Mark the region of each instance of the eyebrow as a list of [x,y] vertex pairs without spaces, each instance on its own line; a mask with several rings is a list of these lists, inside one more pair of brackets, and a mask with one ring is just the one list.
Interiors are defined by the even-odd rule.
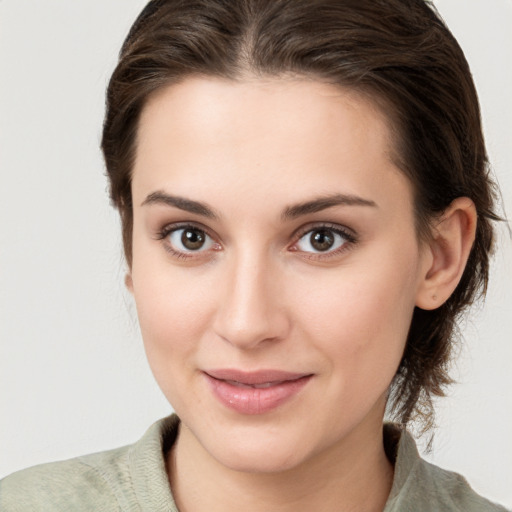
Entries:
[[[287,207],[283,212],[281,216],[283,220],[292,220],[304,215],[314,213],[337,206],[364,206],[377,208],[377,204],[373,201],[355,195],[337,194],[325,196]],[[162,191],[157,191],[148,195],[141,205],[142,206],[156,204],[161,204],[178,208],[185,211],[203,216],[210,219],[218,220],[221,217],[211,207],[204,203],[188,199],[183,197],[170,195]]]
[[157,191],[148,195],[141,205],[142,206],[156,204],[161,204],[169,206],[172,206],[185,211],[203,216],[210,219],[218,219],[220,216],[210,207],[207,204],[182,197],[170,195],[161,191]]
[[377,208],[377,204],[371,200],[365,199],[355,195],[337,194],[325,196],[312,200],[297,204],[286,208],[282,215],[283,220],[291,220],[304,215],[318,212],[333,207],[342,205],[345,206],[361,206]]

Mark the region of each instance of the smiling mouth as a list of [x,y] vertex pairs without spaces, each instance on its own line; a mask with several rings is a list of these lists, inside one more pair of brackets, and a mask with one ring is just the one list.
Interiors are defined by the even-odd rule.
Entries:
[[210,370],[203,372],[213,394],[222,405],[241,414],[253,415],[266,413],[282,405],[296,396],[312,378],[314,374],[294,373],[277,370],[262,370],[254,372],[246,372],[230,369],[223,369],[219,370]]

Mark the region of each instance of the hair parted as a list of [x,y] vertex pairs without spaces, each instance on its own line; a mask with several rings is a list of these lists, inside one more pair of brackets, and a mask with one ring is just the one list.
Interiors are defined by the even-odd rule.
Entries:
[[111,198],[121,215],[124,247],[127,261],[131,266],[133,217],[131,189],[131,176],[136,150],[138,121],[148,98],[156,91],[193,75],[200,75],[242,80],[246,76],[277,77],[285,75],[309,77],[361,92],[379,104],[390,121],[395,138],[392,158],[413,184],[418,235],[427,239],[433,222],[457,197],[468,196],[475,204],[478,217],[476,239],[461,281],[449,300],[437,309],[430,311],[415,309],[404,354],[390,391],[389,408],[395,419],[404,424],[415,418],[419,418],[425,430],[433,424],[433,396],[443,396],[445,387],[451,382],[448,371],[458,317],[487,287],[490,254],[493,244],[492,220],[500,220],[493,211],[496,192],[491,178],[482,131],[478,99],[470,71],[462,50],[430,2],[423,0],[151,0],[133,25],[122,47],[118,64],[109,83],[102,145],[110,184]]

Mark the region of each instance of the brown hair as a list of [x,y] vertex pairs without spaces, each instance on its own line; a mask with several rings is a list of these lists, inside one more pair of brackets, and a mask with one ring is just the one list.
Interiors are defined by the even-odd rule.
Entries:
[[444,395],[443,388],[452,381],[447,373],[457,317],[487,286],[490,253],[493,241],[492,220],[499,219],[493,212],[494,194],[482,132],[478,100],[470,71],[462,50],[431,4],[423,0],[154,0],[149,2],[134,24],[121,50],[119,62],[109,83],[102,146],[110,181],[111,199],[121,214],[125,253],[129,266],[131,262],[133,216],[131,192],[131,172],[135,154],[138,120],[148,98],[155,91],[192,75],[216,76],[239,80],[247,73],[258,76],[279,76],[285,73],[311,77],[364,92],[383,105],[397,135],[394,150],[395,161],[413,184],[419,237],[428,236],[432,220],[446,209],[453,199],[466,195],[475,202],[478,218],[476,239],[460,284],[447,302],[434,311],[415,309],[404,354],[391,389],[389,404],[395,418],[405,424],[419,414],[426,429],[433,420],[432,397]]

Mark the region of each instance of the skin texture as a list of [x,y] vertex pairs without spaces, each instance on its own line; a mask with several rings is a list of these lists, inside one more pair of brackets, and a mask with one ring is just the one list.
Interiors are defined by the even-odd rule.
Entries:
[[[471,200],[458,199],[438,222],[430,244],[420,243],[415,232],[411,185],[389,157],[391,143],[386,117],[367,100],[349,91],[309,80],[276,79],[235,82],[204,78],[190,78],[153,95],[141,115],[132,189],[134,204],[133,263],[126,282],[134,295],[148,360],[159,386],[182,420],[180,435],[167,463],[171,482],[180,510],[352,510],[382,510],[391,486],[392,470],[382,447],[382,424],[387,390],[400,361],[415,304],[428,309],[439,306],[456,286],[472,243],[475,223]],[[261,414],[242,414],[223,405],[212,392],[203,372],[219,368],[249,371],[268,369],[313,375],[301,390],[276,408]],[[285,217],[284,213],[296,205],[337,194],[353,200],[314,212]],[[167,194],[207,204],[215,218],[187,211],[154,198]],[[197,250],[188,250],[181,243],[183,224],[203,231],[206,243]],[[310,242],[311,233],[323,227],[334,239],[333,249],[318,252]]]

